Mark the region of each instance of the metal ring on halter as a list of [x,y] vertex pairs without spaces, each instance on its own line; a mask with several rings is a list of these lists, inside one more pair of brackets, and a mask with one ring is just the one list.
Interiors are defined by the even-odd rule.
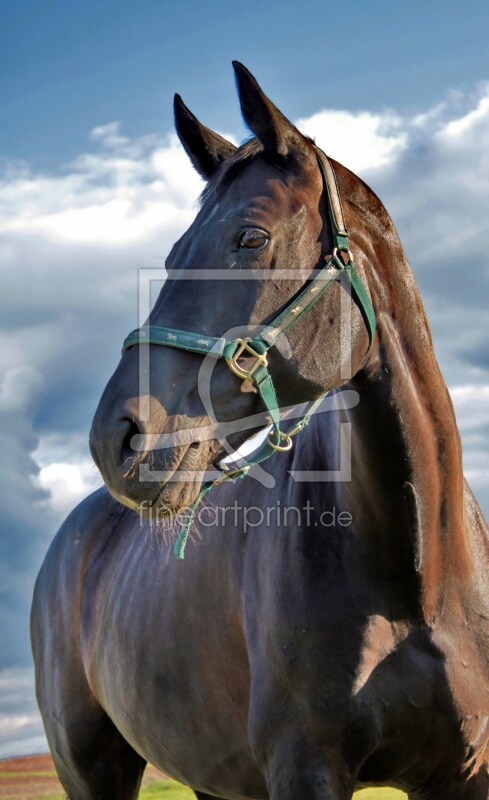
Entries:
[[285,441],[283,445],[277,444],[272,441],[270,437],[276,433],[276,431],[270,431],[267,437],[267,441],[270,446],[276,451],[283,452],[287,451],[291,449],[293,444],[292,439],[289,435],[279,431],[277,431],[281,441]]
[[347,253],[349,259],[349,263],[353,262],[353,257],[351,252],[350,249],[346,250],[336,247],[335,247],[333,251],[333,259],[337,254],[338,252],[345,253]]

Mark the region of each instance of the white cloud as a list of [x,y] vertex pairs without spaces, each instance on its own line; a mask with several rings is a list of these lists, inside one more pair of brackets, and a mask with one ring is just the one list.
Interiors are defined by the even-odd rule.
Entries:
[[318,145],[324,149],[331,157],[357,172],[379,167],[391,161],[407,146],[408,136],[402,127],[402,118],[389,110],[378,114],[365,111],[355,113],[338,110],[323,110],[307,118],[300,118],[296,123],[301,131],[315,139]]
[[[486,95],[481,97],[475,109],[460,117],[450,121],[439,134],[440,137],[446,140],[458,138],[471,131],[481,121],[486,121],[489,116],[489,96]],[[486,90],[488,92],[489,86]]]
[[131,140],[120,135],[118,122],[92,129],[91,138],[99,149],[82,155],[64,167],[59,175],[36,174],[27,166],[11,167],[0,185],[0,233],[21,233],[40,234],[57,242],[116,248],[143,241],[166,230],[183,230],[191,221],[193,204],[202,184],[179,143],[176,135],[160,138],[148,136]]
[[39,485],[49,493],[49,503],[61,520],[85,497],[93,491],[93,474],[94,466],[91,460],[82,458],[77,463],[55,462],[41,468],[38,477]]
[[459,426],[463,431],[478,427],[482,425],[489,425],[489,385],[468,385],[451,387],[450,392],[457,415]]
[[452,386],[450,391],[456,414],[457,421],[461,434],[464,447],[464,469],[465,475],[471,486],[477,492],[484,489],[484,493],[489,492],[489,385],[485,384],[477,385]]
[[43,382],[42,378],[38,371],[33,367],[21,366],[15,366],[3,374],[0,386],[0,412],[13,412],[30,408],[35,404],[42,390]]
[[438,269],[442,272],[447,261],[460,258],[459,268],[460,284],[469,281],[485,267],[479,262],[485,252],[488,229],[487,207],[489,203],[489,85],[483,85],[474,99],[475,110],[460,113],[447,102],[439,113],[423,127],[410,130],[411,144],[396,164],[382,174],[378,171],[373,177],[375,188],[379,189],[407,244],[409,254],[424,266]]
[[39,466],[39,471],[35,482],[46,492],[46,497],[37,508],[49,508],[54,523],[52,534],[74,507],[84,498],[104,484],[88,452],[88,438],[86,434],[62,432],[54,434],[47,434],[41,437],[33,454],[33,458]]

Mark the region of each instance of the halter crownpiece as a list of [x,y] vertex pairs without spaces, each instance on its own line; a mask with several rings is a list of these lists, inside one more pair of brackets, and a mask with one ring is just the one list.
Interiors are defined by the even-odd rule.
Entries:
[[[267,353],[275,344],[279,336],[290,329],[340,277],[344,276],[349,282],[351,293],[361,312],[369,337],[369,350],[374,337],[376,324],[375,314],[369,295],[354,265],[349,247],[349,234],[345,225],[337,181],[332,165],[326,155],[316,147],[316,154],[324,185],[334,241],[334,253],[296,297],[291,300],[282,312],[254,338],[241,338],[231,341],[224,338],[210,337],[186,331],[152,325],[142,327],[131,332],[125,340],[122,349],[123,353],[135,345],[148,344],[167,346],[218,358],[224,358],[232,372],[243,380],[250,380],[255,383],[260,399],[268,411],[272,428],[266,440],[245,463],[237,468],[229,468],[222,461],[216,465],[221,474],[217,479],[204,482],[195,501],[189,510],[174,547],[174,555],[183,560],[185,547],[195,512],[204,495],[214,486],[228,479],[234,480],[245,476],[251,467],[269,458],[275,452],[287,451],[293,446],[292,438],[307,425],[311,416],[323,398],[311,403],[303,417],[288,432],[283,432],[280,427],[281,416],[273,380],[268,368]],[[245,368],[240,362],[241,358],[254,359],[251,366]],[[338,253],[347,253],[347,264]]]

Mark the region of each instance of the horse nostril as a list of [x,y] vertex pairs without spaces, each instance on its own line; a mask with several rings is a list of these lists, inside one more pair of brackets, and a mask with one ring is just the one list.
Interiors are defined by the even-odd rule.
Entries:
[[126,419],[122,421],[126,424],[126,431],[121,444],[121,456],[122,462],[126,461],[129,458],[133,458],[140,451],[133,446],[137,443],[132,443],[133,437],[139,437],[142,433],[134,420]]

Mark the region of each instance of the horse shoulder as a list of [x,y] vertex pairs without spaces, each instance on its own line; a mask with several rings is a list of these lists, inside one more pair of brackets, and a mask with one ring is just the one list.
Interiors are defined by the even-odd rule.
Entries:
[[53,621],[62,619],[69,628],[73,623],[73,615],[77,614],[84,578],[92,560],[107,544],[113,536],[121,517],[129,511],[112,498],[104,486],[87,497],[71,512],[63,523],[52,541],[44,560],[35,584],[31,616],[32,643],[34,650],[41,628],[47,633],[53,626]]

